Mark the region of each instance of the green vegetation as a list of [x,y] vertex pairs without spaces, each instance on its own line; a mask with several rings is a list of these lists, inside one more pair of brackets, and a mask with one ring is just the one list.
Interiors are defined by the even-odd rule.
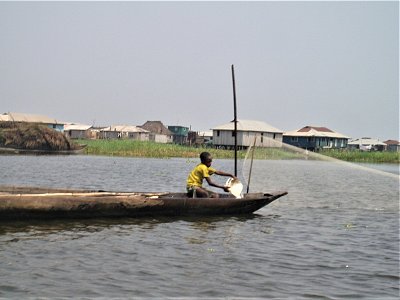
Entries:
[[[254,159],[270,159],[274,160],[285,159],[306,159],[304,158],[311,159],[302,151],[296,152],[282,148],[255,148],[254,155]],[[248,158],[251,158],[252,154],[252,150],[248,155]],[[246,150],[245,149],[244,154],[246,154]]]
[[[79,143],[87,145],[86,153],[90,155],[104,155],[117,156],[140,157],[167,158],[172,157],[197,158],[202,151],[208,151],[215,157],[219,159],[230,159],[234,158],[234,152],[231,150],[227,150],[208,148],[198,148],[173,144],[163,144],[151,142],[147,142],[124,139],[118,140],[88,140],[78,140]],[[342,160],[354,162],[383,163],[399,163],[399,153],[393,152],[366,152],[342,150],[323,150],[320,154]],[[310,151],[308,155],[301,151],[297,152],[275,148],[256,148],[254,155],[254,159],[318,159],[318,156],[313,156]],[[242,150],[238,152],[238,159],[244,159],[246,155],[247,150]],[[249,158],[252,156],[250,152]]]
[[[163,158],[170,157],[197,158],[201,152],[206,151],[210,152],[215,157],[221,159],[225,158],[230,159],[234,158],[234,153],[232,150],[228,150],[209,148],[198,148],[173,144],[163,144],[152,142],[148,142],[123,139],[119,140],[112,139],[108,140],[88,140],[78,140],[78,142],[87,145],[86,154],[122,156],[141,157],[150,157]],[[256,159],[286,159],[301,158],[305,155],[290,152],[275,148],[259,148],[255,150],[254,157]],[[238,152],[238,159],[244,159],[246,155],[247,150],[242,150]]]
[[213,156],[220,158],[231,158],[232,154],[231,151],[207,148],[197,148],[172,144],[166,144],[144,141],[138,141],[126,139],[94,140],[88,140],[78,140],[78,142],[87,145],[86,150],[86,154],[119,156],[142,157],[167,158],[170,157],[183,157],[185,158],[198,157],[202,151],[208,151],[213,154]]
[[[209,148],[200,148],[171,144],[163,144],[159,143],[126,139],[94,140],[85,139],[83,140],[72,141],[63,134],[45,126],[32,124],[26,124],[10,122],[0,122],[0,147],[5,147],[23,149],[56,150],[70,150],[79,149],[81,144],[86,144],[85,153],[91,155],[103,155],[118,156],[141,157],[167,158],[172,157],[197,158],[202,151],[209,151],[215,158],[222,159],[234,159],[234,151],[228,150]],[[344,150],[324,150],[317,153],[328,157],[332,157],[341,160],[353,162],[380,163],[399,163],[400,157],[399,152],[368,152]],[[254,155],[254,159],[320,159],[321,157],[310,152],[306,154],[304,150],[299,151],[281,148],[255,148]],[[238,151],[238,159],[244,159],[248,154],[251,158],[251,153],[247,154],[247,150]]]
[[374,151],[368,152],[364,151],[348,150],[325,150],[318,153],[324,155],[345,161],[355,162],[376,163],[400,163],[400,156],[399,152],[390,152],[386,151],[384,152]]

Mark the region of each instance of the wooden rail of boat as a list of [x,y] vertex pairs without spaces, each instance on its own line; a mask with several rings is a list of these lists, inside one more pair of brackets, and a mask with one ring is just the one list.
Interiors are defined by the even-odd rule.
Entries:
[[18,148],[4,147],[0,147],[0,154],[23,154],[44,155],[55,154],[62,155],[83,154],[86,150],[87,145],[78,145],[80,146],[75,149],[65,150],[59,150],[37,149],[28,149]]
[[52,219],[57,218],[84,218],[162,216],[185,216],[250,214],[277,199],[287,194],[287,192],[265,193],[253,193],[245,194],[243,198],[239,199],[227,194],[220,194],[220,198],[188,198],[185,193],[166,193],[118,192],[93,191],[53,189],[49,190],[41,188],[17,188],[4,190],[4,187],[0,193],[0,220]]

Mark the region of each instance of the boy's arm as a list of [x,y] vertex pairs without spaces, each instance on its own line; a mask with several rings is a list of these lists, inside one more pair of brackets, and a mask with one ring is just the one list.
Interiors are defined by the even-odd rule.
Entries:
[[214,173],[215,174],[222,176],[223,176],[231,177],[235,179],[237,178],[233,175],[232,174],[221,171],[216,170]]
[[[213,182],[210,177],[205,177],[206,180],[209,185],[212,186],[223,189],[225,192],[229,192],[229,188],[223,185],[220,185]],[[233,175],[232,174],[221,171],[216,170],[214,173],[215,174],[222,176],[233,177],[231,178],[236,179],[238,178]]]
[[[207,183],[211,186],[223,189],[225,192],[229,192],[228,188],[225,186],[217,184],[212,181],[210,177],[206,177],[205,180],[206,178]],[[215,174],[217,174],[216,172]]]

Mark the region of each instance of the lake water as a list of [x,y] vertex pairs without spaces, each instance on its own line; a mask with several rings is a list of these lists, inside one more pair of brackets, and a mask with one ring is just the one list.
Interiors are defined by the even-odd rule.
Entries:
[[[218,298],[341,299],[399,299],[399,181],[397,165],[380,165],[377,171],[369,171],[357,165],[317,161],[257,161],[253,164],[250,191],[263,191],[286,190],[290,193],[251,215],[242,217],[113,219],[15,222],[0,223],[0,298],[52,298],[65,297],[88,298]],[[187,175],[198,159],[154,159],[89,156],[0,156],[0,185],[22,185],[52,187],[100,189],[118,191],[183,191]],[[215,159],[213,164],[215,168],[232,172],[233,161]],[[215,177],[215,181],[224,182],[226,178]]]

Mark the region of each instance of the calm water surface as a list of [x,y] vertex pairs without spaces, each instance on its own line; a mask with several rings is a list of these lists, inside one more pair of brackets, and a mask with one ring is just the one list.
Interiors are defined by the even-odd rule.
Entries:
[[[0,298],[52,298],[65,297],[88,298],[154,298],[179,297],[214,298],[218,297],[302,299],[397,299],[399,295],[399,177],[395,175],[397,166],[379,166],[380,171],[369,171],[350,164],[336,164],[331,162],[294,160],[296,161],[254,161],[250,190],[257,191],[287,190],[289,194],[252,215],[243,217],[112,219],[0,223]],[[120,191],[183,191],[187,174],[196,163],[198,159],[150,159],[85,156],[0,156],[0,184],[97,189]],[[215,159],[213,167],[232,172],[233,161]]]

